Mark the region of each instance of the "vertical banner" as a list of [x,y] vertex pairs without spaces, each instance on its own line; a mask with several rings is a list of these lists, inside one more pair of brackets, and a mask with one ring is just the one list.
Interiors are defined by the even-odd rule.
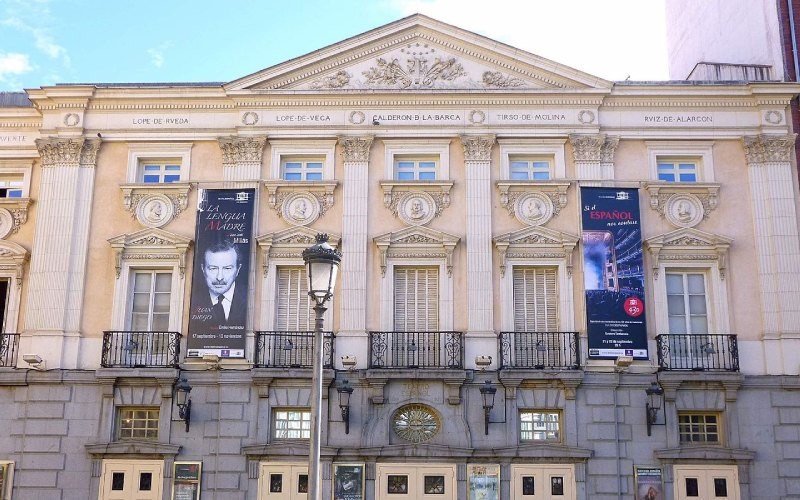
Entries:
[[650,467],[634,466],[634,475],[636,496],[636,500],[661,500],[665,498],[663,489],[662,472],[661,468],[657,467]]
[[196,240],[187,346],[188,357],[201,357],[205,354],[215,354],[223,358],[243,358],[245,354],[249,266],[252,238],[255,189],[228,189],[200,190],[197,215]]
[[620,356],[630,356],[642,360],[648,359],[644,293],[644,269],[638,193],[637,189],[625,189],[581,187],[582,209],[584,276],[589,357],[596,359],[613,359]]

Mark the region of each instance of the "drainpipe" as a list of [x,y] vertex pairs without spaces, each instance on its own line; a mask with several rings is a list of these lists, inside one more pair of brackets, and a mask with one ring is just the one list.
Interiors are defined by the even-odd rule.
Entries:
[[798,68],[798,53],[796,35],[794,14],[793,9],[792,0],[786,0],[789,16],[790,29],[792,45],[793,58],[795,77],[795,82],[800,82],[800,68]]

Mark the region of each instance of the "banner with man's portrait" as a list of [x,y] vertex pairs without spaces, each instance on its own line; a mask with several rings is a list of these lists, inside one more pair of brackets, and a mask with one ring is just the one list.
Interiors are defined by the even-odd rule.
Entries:
[[247,310],[249,287],[248,280],[252,239],[255,190],[251,189],[201,189],[198,196],[198,204],[195,252],[187,345],[188,357],[201,357],[205,354],[215,354],[222,358],[245,358]]

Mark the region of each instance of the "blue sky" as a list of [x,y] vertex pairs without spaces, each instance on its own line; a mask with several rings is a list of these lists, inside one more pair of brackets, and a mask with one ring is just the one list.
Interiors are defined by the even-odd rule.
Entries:
[[17,90],[67,82],[176,82],[229,81],[417,12],[611,80],[621,80],[630,75],[633,80],[667,78],[663,0],[443,0],[299,0],[291,1],[121,0],[0,0],[0,90]]

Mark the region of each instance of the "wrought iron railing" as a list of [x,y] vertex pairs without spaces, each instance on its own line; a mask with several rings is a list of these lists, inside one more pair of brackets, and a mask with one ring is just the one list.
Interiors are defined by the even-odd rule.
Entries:
[[501,332],[498,338],[499,345],[498,349],[500,357],[499,368],[528,369],[580,369],[580,338],[578,332],[538,332],[517,331],[513,332]]
[[[257,331],[256,336],[256,352],[255,367],[290,368],[313,368],[313,361],[314,331]],[[334,356],[334,341],[335,337],[332,332],[324,332],[323,343],[323,368],[332,368]]]
[[369,356],[371,368],[449,368],[458,369],[463,368],[464,347],[462,332],[443,331],[410,332],[398,331],[387,331],[383,332],[370,332]]
[[659,370],[725,371],[739,372],[739,362],[737,336],[730,334],[665,334],[656,336]]
[[0,333],[0,367],[16,367],[19,344],[19,334],[13,333]]
[[105,331],[103,337],[101,367],[178,367],[180,355],[180,344],[181,334],[176,332],[127,331]]

